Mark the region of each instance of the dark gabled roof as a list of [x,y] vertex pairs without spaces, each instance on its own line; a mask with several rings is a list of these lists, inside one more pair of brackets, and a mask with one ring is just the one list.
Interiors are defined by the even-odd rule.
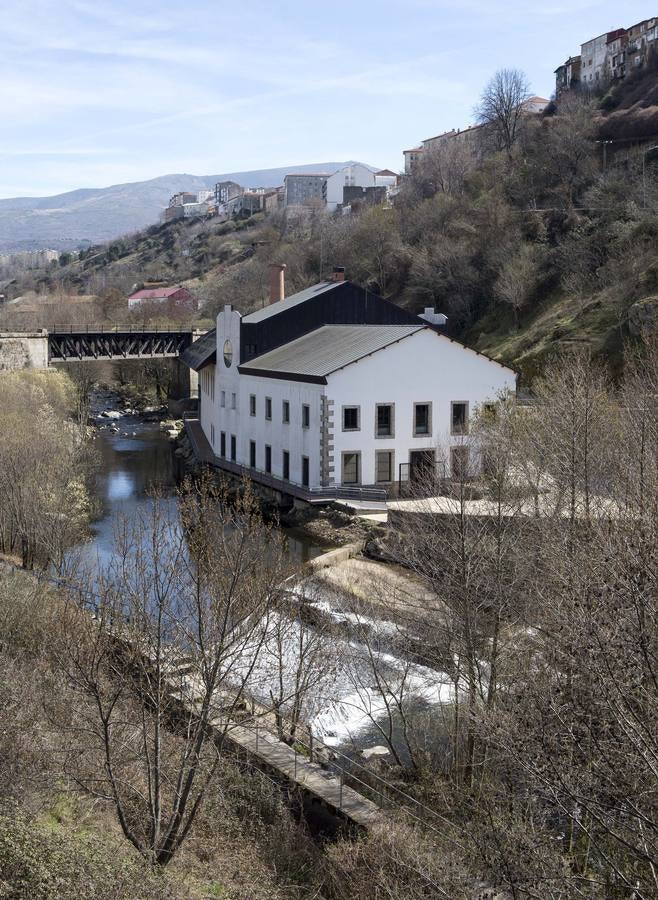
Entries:
[[238,371],[243,374],[325,383],[328,375],[411,335],[425,329],[425,325],[325,325],[312,332],[264,354],[240,366]]
[[257,324],[279,314],[280,313],[316,297],[328,293],[345,284],[345,282],[339,282],[325,281],[314,285],[293,295],[289,296],[278,302],[270,304],[247,315],[242,318],[242,324]]
[[196,341],[181,354],[181,360],[193,370],[198,371],[205,366],[216,361],[216,329],[212,329]]

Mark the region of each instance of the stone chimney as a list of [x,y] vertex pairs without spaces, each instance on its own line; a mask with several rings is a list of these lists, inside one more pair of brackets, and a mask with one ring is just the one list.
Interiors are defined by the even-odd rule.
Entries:
[[345,280],[345,268],[340,266],[334,267],[332,275],[330,280],[337,283],[344,282]]
[[269,268],[269,301],[271,305],[284,299],[285,295],[285,274],[286,264],[271,264]]

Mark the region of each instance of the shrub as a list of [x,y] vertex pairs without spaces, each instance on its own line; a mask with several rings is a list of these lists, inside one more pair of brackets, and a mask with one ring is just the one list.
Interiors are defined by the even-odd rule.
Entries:
[[60,832],[29,818],[16,810],[10,810],[0,815],[0,898],[46,900],[74,897],[78,900],[107,900],[138,898],[163,898],[172,896],[165,877],[156,874],[135,855],[119,854],[112,843],[96,836]]

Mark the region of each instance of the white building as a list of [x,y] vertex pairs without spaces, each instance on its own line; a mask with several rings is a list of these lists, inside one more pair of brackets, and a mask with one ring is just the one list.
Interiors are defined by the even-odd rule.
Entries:
[[326,178],[326,207],[329,212],[333,212],[339,205],[343,204],[343,192],[345,187],[373,187],[377,184],[374,172],[365,166],[357,163],[343,167]]
[[[337,280],[325,282],[245,316],[227,305],[217,318],[217,330],[202,337],[182,358],[200,373],[200,426],[214,464],[234,472],[246,472],[254,479],[296,497],[331,496],[360,486],[384,488],[393,495],[399,483],[430,467],[440,476],[454,474],[478,461],[468,455],[469,420],[478,406],[515,390],[515,372],[441,334],[437,326],[342,279],[339,272]],[[275,273],[273,288],[275,298],[281,294],[282,273]]]
[[605,79],[607,70],[608,32],[586,42],[581,45],[581,78],[583,83],[588,86],[593,86]]

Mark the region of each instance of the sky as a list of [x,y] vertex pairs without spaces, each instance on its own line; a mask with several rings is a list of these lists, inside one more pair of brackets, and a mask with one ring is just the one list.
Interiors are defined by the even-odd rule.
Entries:
[[3,35],[0,75],[0,197],[49,195],[84,187],[99,187],[181,172],[202,175],[328,161],[353,159],[399,171],[403,165],[402,150],[446,129],[468,126],[485,83],[498,68],[515,67],[525,71],[534,93],[549,97],[554,86],[553,70],[589,38],[618,27],[627,27],[657,12],[644,0],[544,0],[542,4],[519,0],[336,0],[324,4],[303,0],[2,0],[0,21]]

